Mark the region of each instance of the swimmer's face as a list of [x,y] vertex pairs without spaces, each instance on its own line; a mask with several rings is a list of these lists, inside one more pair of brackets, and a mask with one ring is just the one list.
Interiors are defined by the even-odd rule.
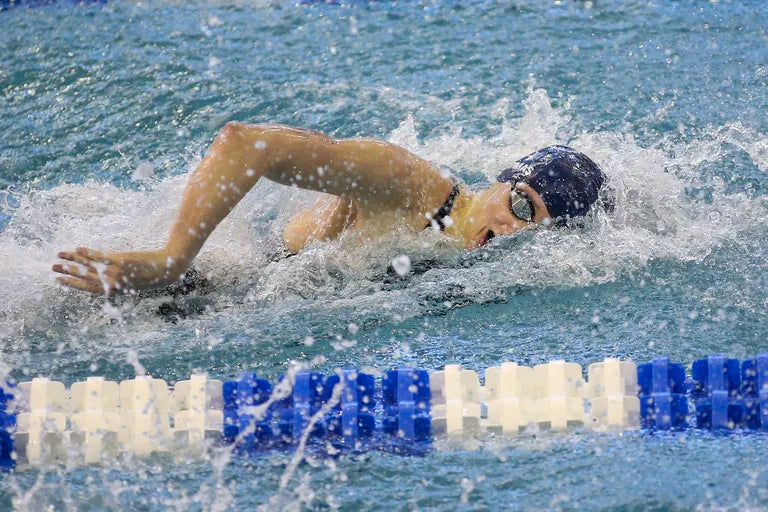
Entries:
[[465,231],[466,247],[472,249],[483,246],[494,236],[509,234],[528,229],[550,217],[548,210],[541,197],[533,188],[525,184],[519,183],[515,185],[515,190],[529,198],[533,211],[532,221],[527,221],[515,215],[510,207],[510,194],[512,190],[512,184],[508,182],[502,183],[496,182],[489,189],[481,193],[470,209],[467,218],[468,223]]

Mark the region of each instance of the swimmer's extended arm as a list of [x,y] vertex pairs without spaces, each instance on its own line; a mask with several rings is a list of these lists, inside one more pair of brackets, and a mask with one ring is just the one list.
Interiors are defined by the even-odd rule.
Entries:
[[60,252],[58,257],[78,264],[55,264],[53,270],[65,275],[57,279],[60,283],[73,288],[108,295],[164,286],[174,282],[188,267],[210,234],[261,177],[283,184],[351,198],[359,216],[366,218],[381,210],[397,210],[414,229],[421,229],[425,223],[425,213],[434,211],[445,199],[453,186],[431,164],[396,145],[372,139],[336,139],[318,132],[277,125],[251,125],[229,122],[219,134],[190,178],[165,247],[160,250],[104,254],[87,248],[79,248],[74,252]]

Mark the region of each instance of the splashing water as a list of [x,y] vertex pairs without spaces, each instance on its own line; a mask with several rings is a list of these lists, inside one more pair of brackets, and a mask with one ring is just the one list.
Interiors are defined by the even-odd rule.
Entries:
[[[766,320],[768,127],[765,122],[764,12],[754,3],[698,3],[695,9],[648,2],[329,2],[178,3],[113,1],[101,7],[3,10],[0,37],[10,65],[0,67],[3,137],[0,147],[0,374],[26,379],[42,374],[67,383],[98,373],[118,381],[144,372],[174,382],[199,369],[222,379],[247,368],[273,380],[300,361],[326,356],[317,371],[367,365],[376,370],[404,365],[434,368],[453,361],[477,370],[506,359],[531,364],[561,356],[584,364],[611,354],[641,361],[664,352],[687,362],[712,350],[742,357],[763,349]],[[286,508],[414,508],[492,507],[513,495],[519,508],[720,508],[760,508],[766,481],[763,437],[561,436],[543,433],[475,450],[476,441],[409,460],[378,454],[290,465],[292,453],[249,458],[215,450],[209,459],[152,457],[99,468],[51,468],[3,476],[0,500],[19,509],[226,509],[275,505]],[[293,258],[279,259],[281,229],[292,215],[311,204],[316,195],[263,182],[216,231],[194,263],[194,291],[104,299],[57,288],[50,267],[57,251],[83,245],[106,250],[159,247],[163,243],[186,182],[183,175],[225,120],[300,124],[342,136],[377,136],[401,144],[479,189],[513,161],[542,146],[564,142],[590,155],[608,174],[613,214],[596,213],[582,230],[540,230],[497,239],[480,250],[465,252],[440,232],[394,232],[373,243],[356,233],[312,246]],[[296,471],[281,492],[281,476]]]
[[[767,231],[766,200],[747,187],[735,188],[716,176],[704,184],[695,169],[704,162],[719,162],[730,145],[746,153],[763,173],[768,165],[767,137],[735,124],[708,133],[697,143],[680,147],[666,140],[662,148],[642,148],[631,135],[609,132],[579,134],[569,138],[558,137],[568,129],[568,108],[554,109],[544,89],[530,89],[523,117],[505,120],[499,133],[487,140],[477,136],[464,138],[459,131],[420,141],[412,118],[405,119],[390,140],[462,175],[461,168],[482,172],[485,182],[493,181],[496,171],[523,155],[547,144],[567,143],[590,155],[605,170],[615,206],[613,214],[597,213],[584,230],[542,230],[500,239],[486,248],[471,252],[461,251],[442,234],[396,232],[374,243],[362,243],[354,233],[334,242],[318,243],[294,258],[272,262],[273,255],[280,251],[280,229],[289,217],[310,203],[315,194],[262,182],[213,233],[193,266],[213,283],[216,292],[205,299],[212,309],[255,308],[280,318],[306,308],[331,312],[351,305],[377,322],[423,314],[425,298],[432,304],[442,296],[463,303],[494,301],[508,288],[578,287],[610,281],[642,268],[654,260],[701,261],[716,248]],[[26,349],[23,333],[55,331],[77,322],[85,329],[107,329],[109,322],[140,322],[158,302],[125,300],[112,302],[57,288],[50,270],[56,251],[82,245],[106,250],[151,249],[163,244],[186,181],[184,177],[171,177],[134,191],[94,182],[59,186],[21,196],[10,223],[0,235],[0,254],[7,264],[0,285],[7,293],[0,308],[5,346]],[[381,287],[388,265],[404,255],[422,268],[405,286]],[[504,111],[504,104],[490,106],[491,111]]]

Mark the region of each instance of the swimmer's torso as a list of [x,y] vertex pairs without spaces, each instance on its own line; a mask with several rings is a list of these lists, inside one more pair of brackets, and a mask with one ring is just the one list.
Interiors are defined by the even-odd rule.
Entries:
[[[346,230],[365,230],[367,235],[374,237],[384,235],[392,232],[393,227],[400,226],[413,228],[413,216],[398,210],[385,210],[366,215],[365,211],[359,207],[353,198],[325,195],[309,208],[296,214],[283,229],[283,239],[285,247],[290,253],[296,253],[316,241],[334,240]],[[435,227],[441,230],[446,226],[442,223],[449,214],[460,189],[458,184],[454,184],[453,190],[443,205],[435,213],[434,217],[420,215],[416,217],[415,228]]]

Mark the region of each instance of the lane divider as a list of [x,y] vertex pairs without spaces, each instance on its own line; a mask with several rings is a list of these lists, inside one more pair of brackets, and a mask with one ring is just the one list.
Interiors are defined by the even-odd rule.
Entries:
[[634,429],[640,427],[640,400],[638,396],[638,384],[637,367],[633,362],[616,359],[607,359],[602,362],[591,364],[588,368],[588,380],[584,396],[590,401],[590,425],[597,430],[604,430],[612,428],[621,428]]
[[688,402],[686,391],[690,386],[686,386],[685,367],[679,363],[670,363],[669,358],[664,356],[656,358],[650,363],[643,364],[638,367],[638,382],[640,387],[641,423],[643,427],[665,430],[672,428],[687,428]]
[[43,378],[0,386],[0,468],[5,470],[65,462],[92,464],[126,455],[137,456],[181,450],[191,454],[203,454],[213,445],[231,445],[237,452],[248,453],[292,447],[306,434],[314,447],[332,454],[340,450],[387,450],[406,453],[423,453],[435,437],[473,435],[481,433],[514,435],[534,425],[543,429],[587,428],[604,431],[634,429],[662,430],[694,428],[725,432],[737,429],[768,429],[768,353],[742,362],[717,354],[693,362],[688,380],[685,367],[662,356],[640,366],[613,358],[589,365],[585,381],[581,365],[558,360],[528,368],[509,361],[485,370],[483,384],[477,372],[452,364],[430,374],[424,369],[400,368],[376,376],[351,368],[328,375],[304,370],[289,374],[274,385],[249,371],[224,382],[199,374],[169,387],[164,380],[143,376],[117,383],[96,376],[73,384],[68,391],[62,383]]

